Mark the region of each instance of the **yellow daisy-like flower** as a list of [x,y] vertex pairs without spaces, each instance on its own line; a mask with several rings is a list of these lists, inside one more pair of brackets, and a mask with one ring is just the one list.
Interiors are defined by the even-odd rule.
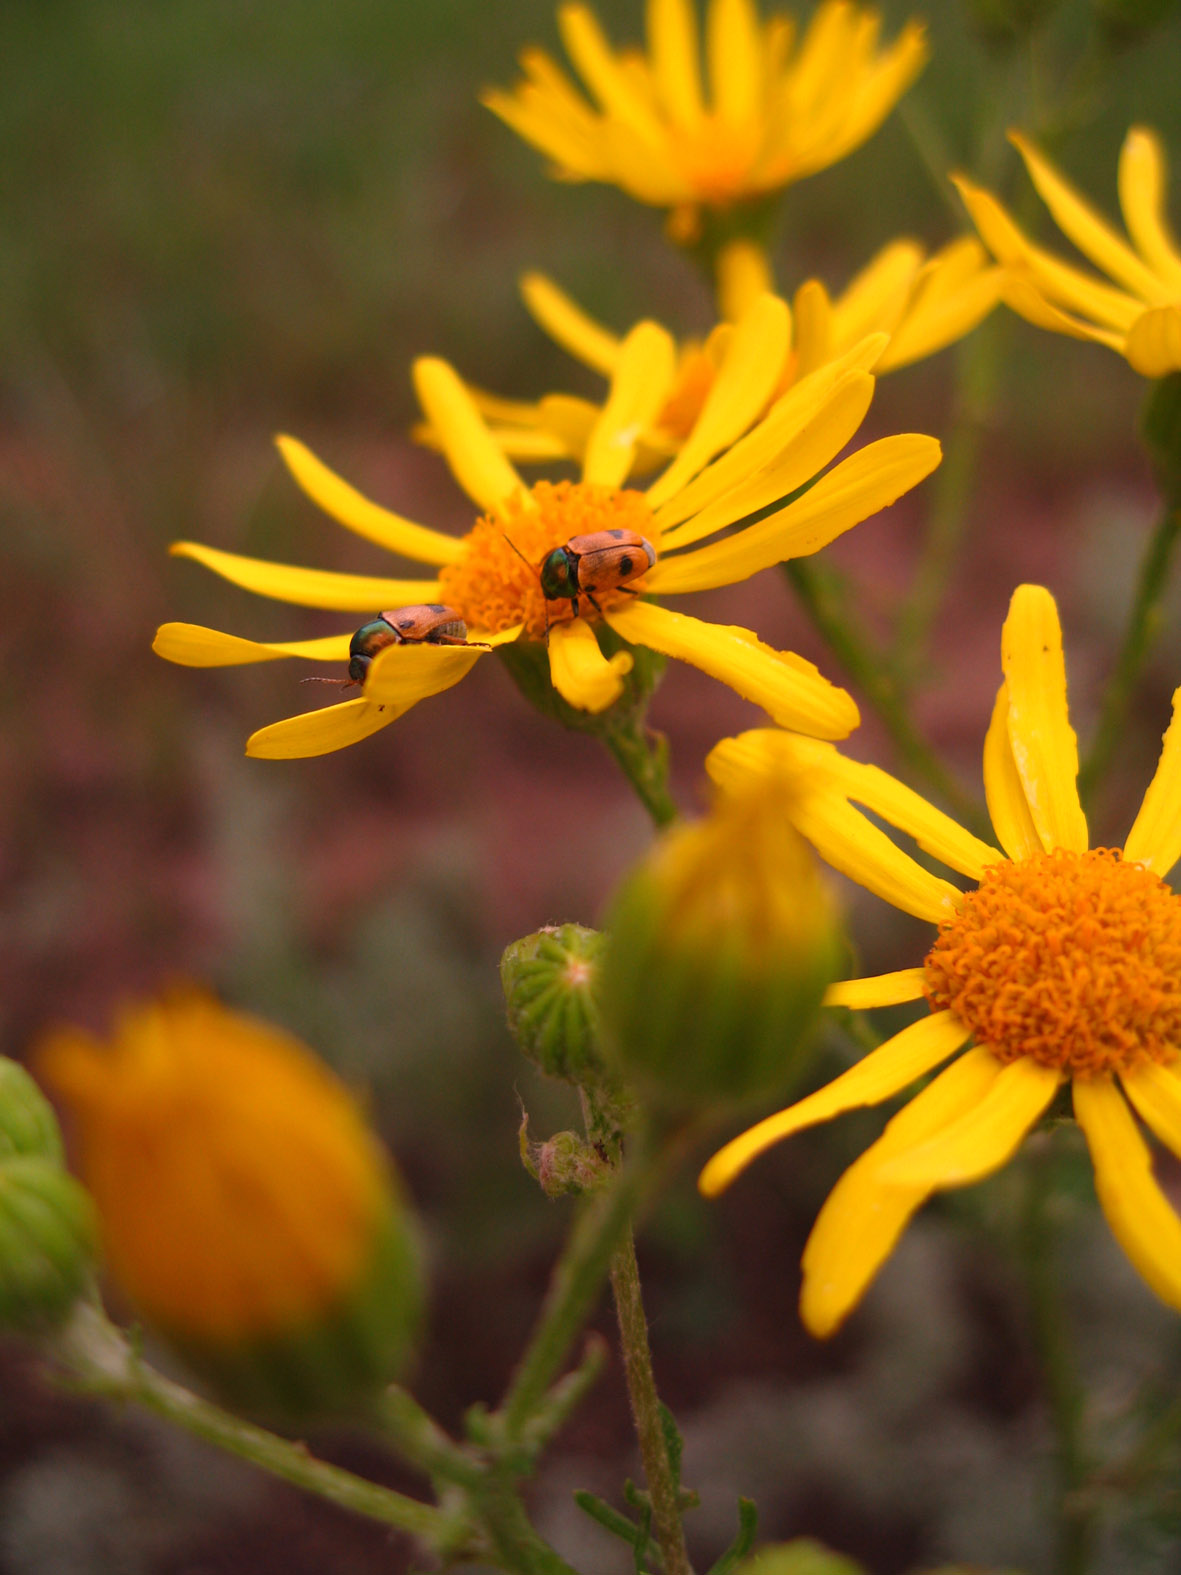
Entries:
[[[786,768],[798,786],[784,810],[830,864],[901,909],[938,925],[937,937],[922,966],[831,986],[828,1004],[863,1009],[925,999],[931,1010],[825,1087],[737,1137],[709,1161],[699,1183],[707,1194],[719,1193],[764,1149],[807,1126],[892,1097],[956,1057],[887,1124],[884,1134],[842,1177],[821,1211],[803,1255],[802,1320],[817,1337],[832,1334],[861,1297],[916,1209],[936,1190],[971,1184],[1005,1164],[1066,1082],[1091,1153],[1100,1203],[1120,1244],[1150,1287],[1170,1305],[1181,1308],[1181,1220],[1153,1177],[1150,1154],[1132,1112],[1173,1152],[1181,1155],[1181,898],[1164,881],[1181,854],[1181,688],[1177,692],[1160,762],[1122,850],[1092,849],[1076,788],[1077,746],[1068,716],[1061,632],[1055,602],[1046,589],[1025,584],[1016,591],[1002,635],[1003,680],[985,742],[983,764],[987,803],[1003,856],[884,771],[846,759],[833,746],[761,729],[721,743],[709,759],[710,774],[725,789]],[[880,829],[871,815],[907,834],[925,851],[977,885],[966,893],[921,866]]]
[[1007,271],[1003,298],[1015,310],[1035,325],[1107,345],[1124,356],[1136,371],[1153,379],[1181,369],[1181,250],[1171,232],[1165,210],[1167,167],[1161,142],[1148,127],[1132,127],[1124,142],[1119,163],[1118,188],[1128,239],[1124,238],[1060,176],[1044,156],[1019,134],[1010,133],[1035,186],[1062,232],[1112,283],[1103,282],[1028,241],[993,195],[958,176],[955,181],[984,241]]
[[[929,356],[970,332],[1000,299],[1002,273],[974,237],[963,237],[926,258],[921,244],[903,238],[888,245],[833,299],[819,279],[807,280],[796,292],[790,308],[790,329],[771,399],[778,396],[807,374],[849,353],[869,335],[880,336],[872,370],[879,375]],[[700,413],[742,321],[775,286],[768,260],[761,247],[746,241],[730,243],[720,258],[719,296],[723,319],[703,342],[691,339],[678,345],[675,376],[667,398],[644,433],[636,452],[636,472],[647,471],[679,449]],[[472,394],[506,454],[525,462],[580,458],[599,409],[592,401],[554,394],[535,402],[506,400],[474,388]],[[547,276],[531,272],[520,281],[525,304],[545,333],[585,365],[609,378],[618,365],[623,339],[587,314]],[[414,434],[429,444],[438,440],[427,426]]]
[[761,23],[753,0],[711,0],[707,21],[708,98],[703,81],[693,0],[648,0],[648,50],[613,51],[591,10],[578,3],[559,7],[558,24],[565,47],[594,100],[590,103],[543,50],[528,48],[520,56],[525,78],[513,92],[487,90],[482,101],[516,132],[551,158],[558,179],[612,183],[642,202],[677,210],[678,233],[691,237],[699,208],[721,209],[770,192],[835,163],[870,137],[921,69],[928,54],[923,27],[912,21],[889,48],[879,49],[880,16],[844,0],[823,0],[793,52],[794,22],[781,14]]
[[[602,619],[628,644],[644,646],[702,668],[766,710],[780,724],[822,738],[845,737],[858,722],[856,705],[803,658],[773,650],[744,628],[714,625],[636,598],[636,591],[675,595],[735,583],[784,559],[814,552],[915,485],[939,463],[939,443],[918,433],[887,437],[860,449],[815,479],[857,432],[872,397],[871,340],[804,379],[767,409],[790,330],[786,305],[767,295],[733,336],[710,393],[676,458],[644,492],[624,488],[640,437],[667,398],[676,374],[676,348],[666,330],[648,321],[636,326],[623,342],[608,396],[586,439],[581,481],[524,485],[454,371],[440,359],[422,359],[413,368],[419,398],[456,478],[483,513],[462,540],[415,524],[363,498],[292,438],[279,439],[282,454],[304,491],[341,523],[392,551],[435,567],[433,580],[390,580],[262,562],[186,542],[172,548],[248,590],[305,606],[369,612],[411,604],[442,604],[468,625],[467,645],[391,644],[370,662],[361,697],[274,724],[252,735],[247,753],[272,758],[314,755],[345,746],[382,728],[423,698],[455,685],[493,646],[515,640],[547,641],[551,682],[567,702],[590,713],[604,710],[621,695],[631,653],[602,654],[593,626]],[[619,587],[598,579],[574,601],[544,597],[538,567],[574,537],[618,529],[650,545],[655,566]],[[157,632],[156,652],[184,665],[215,666],[295,657],[346,662],[350,636],[265,645],[189,624],[166,624]],[[765,516],[713,541],[738,522],[769,508]]]

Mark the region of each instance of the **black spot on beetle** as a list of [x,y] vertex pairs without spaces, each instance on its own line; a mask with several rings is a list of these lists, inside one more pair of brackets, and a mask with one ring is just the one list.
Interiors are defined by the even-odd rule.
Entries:
[[620,561],[620,570],[623,575],[631,572],[634,560],[629,556],[623,556]]

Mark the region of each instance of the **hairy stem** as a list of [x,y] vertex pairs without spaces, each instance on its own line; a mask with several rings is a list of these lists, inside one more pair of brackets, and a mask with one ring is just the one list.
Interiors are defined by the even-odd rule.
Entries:
[[313,1457],[302,1443],[289,1441],[243,1420],[198,1397],[144,1363],[122,1333],[93,1304],[83,1303],[51,1346],[53,1356],[74,1387],[92,1395],[134,1403],[199,1438],[317,1496],[413,1536],[432,1549],[457,1553],[464,1542],[464,1525],[437,1508],[368,1481]]
[[1058,1534],[1057,1575],[1086,1575],[1091,1566],[1095,1536],[1095,1506],[1082,1492],[1090,1472],[1084,1438],[1084,1392],[1078,1375],[1060,1290],[1060,1275],[1049,1208],[1054,1191],[1053,1174],[1054,1156],[1048,1139],[1042,1139],[1042,1150],[1030,1156],[1028,1186],[1022,1230],[1022,1244],[1034,1337],[1056,1441],[1057,1509]]
[[605,744],[621,768],[657,829],[664,829],[677,819],[677,810],[669,791],[668,782],[669,754],[667,740],[662,734],[651,732],[640,718],[632,715],[624,722],[604,732],[603,736]]
[[633,1236],[629,1229],[612,1261],[611,1278],[618,1319],[626,1382],[652,1509],[653,1529],[666,1575],[693,1575],[686,1548],[677,1485],[669,1455],[653,1367]]

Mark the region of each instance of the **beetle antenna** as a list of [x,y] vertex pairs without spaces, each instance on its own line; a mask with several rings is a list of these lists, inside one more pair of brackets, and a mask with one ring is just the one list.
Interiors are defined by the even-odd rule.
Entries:
[[357,681],[351,678],[342,679],[319,676],[303,677],[300,681],[303,684],[315,682],[332,685],[343,688],[355,686]]
[[[535,574],[539,574],[539,569],[529,561],[504,530],[500,527],[500,532],[506,541],[517,555],[530,569]],[[548,603],[543,594],[543,609],[545,620],[545,632],[544,639],[548,648],[550,623],[548,611]]]

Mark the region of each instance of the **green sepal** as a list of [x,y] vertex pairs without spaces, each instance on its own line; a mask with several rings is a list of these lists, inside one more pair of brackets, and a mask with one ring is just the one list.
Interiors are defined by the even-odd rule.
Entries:
[[96,1258],[96,1227],[92,1202],[80,1184],[51,1159],[34,1155],[11,1157],[0,1163],[0,1328],[25,1334],[42,1333],[60,1324],[89,1286]]
[[758,1510],[753,1500],[740,1496],[738,1503],[739,1528],[733,1541],[723,1552],[708,1572],[708,1575],[729,1575],[749,1552],[757,1532]]
[[1181,372],[1173,372],[1153,383],[1142,412],[1141,431],[1159,484],[1167,502],[1174,507],[1181,507]]
[[63,1152],[59,1127],[53,1109],[29,1074],[15,1061],[0,1056],[0,1163],[12,1156],[38,1157],[59,1166],[63,1164]]
[[500,971],[509,1027],[523,1053],[544,1072],[580,1086],[599,1086],[609,1077],[599,1047],[598,982],[603,936],[598,932],[574,923],[545,928],[510,944],[501,956]]
[[669,1105],[688,1106],[742,1100],[781,1089],[800,1075],[810,1055],[824,991],[840,969],[840,932],[821,926],[811,956],[759,966],[741,936],[715,932],[708,949],[670,942],[666,937],[660,895],[642,867],[621,889],[609,917],[601,999],[610,1044],[624,1073]]
[[633,657],[632,669],[624,678],[621,696],[604,711],[596,713],[579,709],[569,704],[554,687],[551,681],[548,650],[544,642],[522,639],[499,646],[496,653],[522,695],[543,715],[557,721],[567,729],[602,736],[632,727],[646,712],[648,703],[667,667],[667,658],[645,647],[629,645],[603,621],[593,625],[600,648],[608,658],[622,651],[628,651]]
[[194,1339],[156,1327],[180,1356],[223,1402],[262,1421],[291,1426],[312,1419],[327,1419],[363,1415],[378,1393],[402,1374],[410,1358],[421,1326],[424,1300],[420,1248],[410,1217],[399,1205],[388,1206],[376,1230],[368,1270],[360,1284],[336,1308],[286,1333],[231,1343]]

